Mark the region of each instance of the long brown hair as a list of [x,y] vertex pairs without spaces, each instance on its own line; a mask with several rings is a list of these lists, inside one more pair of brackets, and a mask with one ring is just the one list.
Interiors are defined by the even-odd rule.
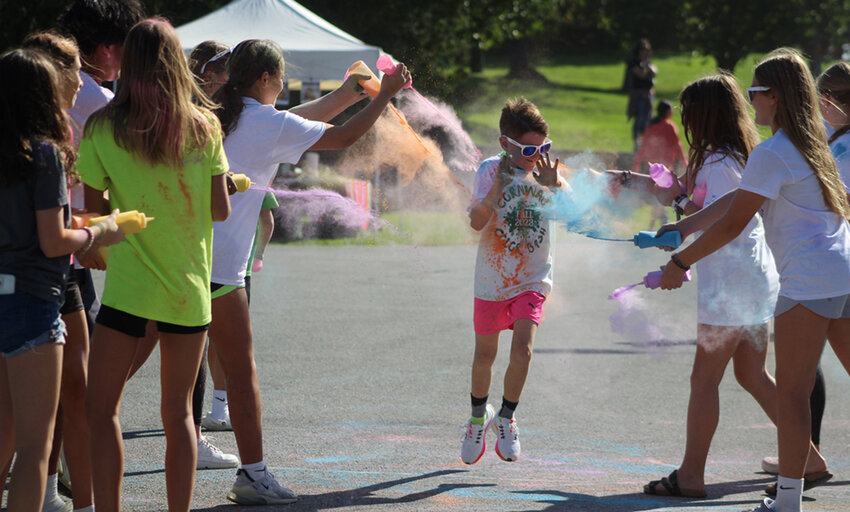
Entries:
[[60,105],[58,73],[51,60],[42,52],[30,49],[15,49],[0,56],[0,76],[4,77],[0,82],[0,186],[8,187],[24,181],[32,171],[35,155],[40,141],[46,141],[58,147],[62,161],[66,168],[72,167],[76,155],[70,145],[70,134],[67,118]]
[[747,104],[736,81],[730,74],[723,73],[696,80],[683,89],[679,98],[682,110],[682,121],[686,140],[690,146],[686,180],[688,195],[693,192],[697,174],[711,154],[720,154],[736,160],[743,169],[752,150],[758,143],[759,137],[748,110]]
[[818,107],[818,99],[813,78],[805,62],[795,49],[781,48],[767,55],[755,68],[754,77],[759,85],[769,87],[777,94],[778,100],[774,117],[774,124],[784,130],[791,142],[802,155],[811,168],[820,184],[825,203],[829,209],[846,218],[850,215],[845,188],[840,178],[837,166],[828,146],[825,129],[821,122]]
[[[835,64],[822,73],[817,80],[817,85],[818,93],[822,96],[830,96],[827,100],[837,109],[846,114],[850,114],[850,64],[844,62],[840,62]],[[850,123],[836,129],[834,133],[830,136],[829,143],[831,143],[850,130]]]
[[114,99],[105,107],[94,114],[86,129],[104,120],[109,120],[117,145],[139,155],[150,164],[162,164],[182,168],[186,152],[204,148],[219,128],[207,107],[193,104],[193,96],[204,105],[209,103],[195,83],[189,70],[176,32],[169,22],[162,18],[151,18],[140,22],[131,29],[125,42],[121,65],[121,77]]
[[284,60],[281,48],[274,41],[253,39],[241,42],[232,51],[227,66],[229,75],[228,80],[213,96],[213,100],[221,105],[215,111],[226,134],[231,133],[235,128],[244,105],[242,98],[258,79],[266,72],[272,75],[282,74],[284,69]]

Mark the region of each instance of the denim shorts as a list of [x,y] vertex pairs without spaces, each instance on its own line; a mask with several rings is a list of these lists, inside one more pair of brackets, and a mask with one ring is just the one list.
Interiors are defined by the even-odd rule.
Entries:
[[64,344],[66,331],[64,323],[61,319],[59,311],[61,303],[57,302],[46,301],[24,292],[17,292],[9,295],[0,295],[0,354],[7,358],[12,357],[30,350],[37,346],[51,343]]

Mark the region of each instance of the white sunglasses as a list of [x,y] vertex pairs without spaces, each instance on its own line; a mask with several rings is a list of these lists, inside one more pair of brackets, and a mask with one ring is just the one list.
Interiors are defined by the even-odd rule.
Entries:
[[544,143],[540,145],[528,145],[522,144],[512,139],[506,135],[502,134],[502,136],[510,143],[519,148],[523,157],[531,157],[539,152],[542,155],[548,153],[552,146],[552,142],[549,138],[545,139]]
[[746,90],[750,103],[752,103],[756,92],[765,92],[771,90],[771,87],[761,86],[753,86],[746,89]]

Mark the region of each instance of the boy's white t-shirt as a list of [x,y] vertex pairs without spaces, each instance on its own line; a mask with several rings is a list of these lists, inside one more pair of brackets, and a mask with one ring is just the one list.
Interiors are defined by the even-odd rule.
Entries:
[[836,161],[842,181],[846,187],[850,186],[850,131],[843,134],[830,144],[831,151]]
[[[290,112],[278,111],[273,105],[264,105],[253,99],[244,97],[244,106],[234,130],[225,137],[223,146],[232,172],[245,174],[260,187],[267,187],[275,176],[280,163],[297,163],[304,152],[315,144],[324,135],[327,125],[322,122],[308,120]],[[243,285],[254,236],[265,191],[250,190],[230,196],[231,213],[226,221],[214,223],[212,281],[217,284],[239,286]]]
[[[514,167],[515,175],[511,182],[504,188],[495,212],[481,232],[475,268],[474,297],[489,301],[504,301],[526,292],[536,292],[546,296],[552,290],[554,223],[545,212],[551,201],[552,193],[549,189],[537,183],[530,172]],[[473,204],[482,200],[492,188],[500,157],[496,156],[484,160],[475,174],[473,189]]]
[[[73,107],[67,111],[72,132],[74,148],[78,148],[83,135],[85,125],[89,117],[95,112],[108,104],[115,95],[112,91],[99,85],[89,74],[81,71],[80,74],[82,85],[78,93]],[[84,208],[84,190],[81,182],[71,189],[71,208],[80,209]]]
[[[743,326],[764,324],[773,316],[779,285],[779,279],[771,252],[767,245],[761,216],[756,215],[738,237],[717,251],[696,263],[698,286],[698,323],[720,326]],[[704,203],[699,205],[703,209],[728,192],[737,189],[741,179],[741,166],[733,157],[717,153],[708,157],[696,176],[695,189],[705,190]]]
[[835,297],[850,294],[850,223],[826,207],[819,182],[800,152],[794,146],[781,128],[774,136],[758,145],[749,157],[739,188],[768,198],[761,209],[764,220],[767,241],[773,253],[780,278],[780,294],[793,300],[811,300]]

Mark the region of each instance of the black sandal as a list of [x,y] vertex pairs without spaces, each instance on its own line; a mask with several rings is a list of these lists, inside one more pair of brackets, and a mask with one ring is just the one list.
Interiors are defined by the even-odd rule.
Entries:
[[[706,498],[708,494],[704,491],[681,489],[678,484],[677,470],[673,470],[668,477],[664,477],[660,480],[655,480],[644,486],[644,493],[649,495],[668,496],[692,498]],[[657,489],[658,484],[662,485],[665,491],[661,491]]]

